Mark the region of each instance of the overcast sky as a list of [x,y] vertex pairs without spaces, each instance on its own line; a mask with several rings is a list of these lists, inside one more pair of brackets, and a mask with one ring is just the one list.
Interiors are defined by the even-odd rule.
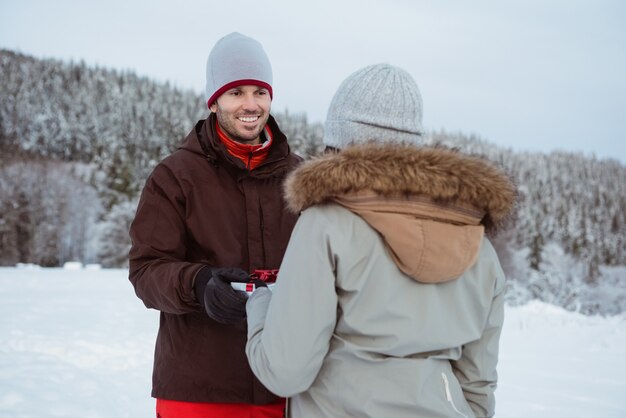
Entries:
[[274,110],[308,113],[310,121],[323,121],[333,93],[345,77],[362,66],[383,61],[403,68],[415,77],[424,98],[424,126],[429,130],[461,131],[513,149],[549,152],[558,149],[626,161],[626,0],[313,0],[215,1],[119,0],[93,1],[69,0],[0,0],[0,46],[30,55],[85,62],[128,71],[203,93],[206,57],[216,40],[234,30],[255,38],[263,44],[272,62],[274,73]]

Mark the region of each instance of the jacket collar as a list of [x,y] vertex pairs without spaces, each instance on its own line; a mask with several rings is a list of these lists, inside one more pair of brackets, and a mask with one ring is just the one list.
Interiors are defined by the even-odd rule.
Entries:
[[[203,156],[216,165],[224,165],[230,168],[246,173],[248,171],[244,163],[239,159],[230,154],[223,143],[219,139],[215,126],[216,120],[216,115],[212,112],[207,119],[198,121],[194,128],[185,139],[179,149],[183,149]],[[290,153],[290,148],[286,137],[279,127],[273,116],[270,115],[267,123],[273,135],[272,145],[269,151],[267,159],[257,169],[250,172],[250,176],[261,177],[283,173],[287,168],[288,164],[285,160]]]

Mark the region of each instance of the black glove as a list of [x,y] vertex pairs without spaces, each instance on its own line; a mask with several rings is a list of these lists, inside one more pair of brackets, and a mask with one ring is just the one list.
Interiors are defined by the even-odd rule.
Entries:
[[194,289],[198,301],[204,308],[209,317],[223,324],[230,324],[244,320],[246,317],[246,306],[247,296],[245,292],[234,290],[231,286],[231,282],[242,282],[244,283],[249,281],[249,274],[243,270],[238,268],[215,268],[205,267],[197,274]]

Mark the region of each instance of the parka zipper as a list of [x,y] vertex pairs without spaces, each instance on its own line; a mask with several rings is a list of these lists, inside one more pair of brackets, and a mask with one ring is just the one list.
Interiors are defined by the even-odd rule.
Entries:
[[467,418],[468,418],[466,415],[459,411],[454,403],[450,390],[449,386],[449,382],[447,376],[443,371],[441,374],[443,380],[446,396],[447,401],[450,403],[455,412],[456,412],[461,416]]

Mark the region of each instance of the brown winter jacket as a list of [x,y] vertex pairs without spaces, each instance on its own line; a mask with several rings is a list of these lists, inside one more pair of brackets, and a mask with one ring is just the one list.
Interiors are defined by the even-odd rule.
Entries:
[[246,340],[246,323],[224,325],[210,319],[196,300],[193,289],[196,274],[203,266],[238,267],[248,271],[278,268],[297,217],[286,210],[281,191],[284,178],[302,159],[290,152],[286,138],[271,115],[268,124],[274,135],[273,145],[266,161],[253,171],[248,171],[242,162],[228,153],[215,132],[215,115],[211,114],[207,120],[198,123],[178,150],[158,164],[146,182],[130,232],[132,241],[129,277],[138,296],[147,307],[161,311],[154,361],[152,397],[164,399],[199,402],[266,404],[278,400],[253,376],[244,351]]

